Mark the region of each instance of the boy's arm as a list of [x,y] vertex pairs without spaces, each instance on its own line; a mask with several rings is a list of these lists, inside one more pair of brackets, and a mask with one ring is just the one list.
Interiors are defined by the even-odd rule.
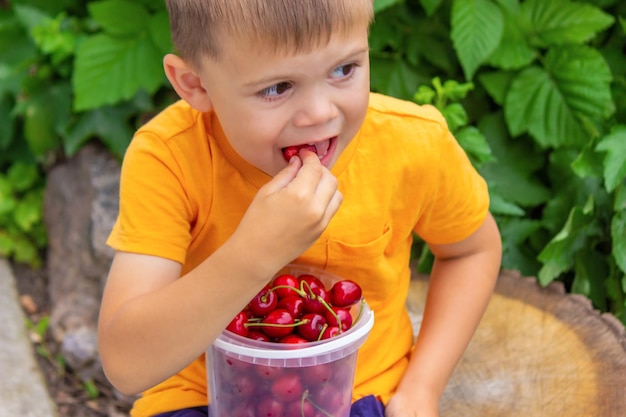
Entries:
[[409,366],[394,395],[387,405],[385,412],[386,417],[437,417],[438,402],[453,371],[471,339],[485,310],[493,290],[501,264],[501,239],[493,217],[489,214],[477,231],[461,242],[443,245],[429,245],[436,259],[432,271],[424,314],[420,330]]
[[179,263],[159,257],[121,252],[116,253],[107,281],[101,306],[98,329],[98,343],[104,369],[110,381],[123,393],[137,393],[155,385],[179,371],[201,355],[232,319],[267,282],[275,272],[305,251],[323,232],[341,203],[342,197],[337,188],[337,179],[319,163],[318,156],[309,151],[300,151],[300,158],[296,158],[257,193],[233,235],[218,249],[194,269],[181,278],[182,267]]

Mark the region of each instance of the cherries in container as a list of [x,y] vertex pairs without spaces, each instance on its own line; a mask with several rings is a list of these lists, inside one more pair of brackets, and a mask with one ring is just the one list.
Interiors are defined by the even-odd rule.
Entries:
[[[289,265],[277,274],[267,287],[263,289],[233,321],[208,350],[207,357],[211,415],[215,417],[286,417],[293,416],[316,417],[349,417],[356,360],[359,347],[365,342],[373,325],[374,315],[360,293],[360,288],[355,292],[354,283],[324,271],[300,265]],[[300,303],[291,297],[301,298]],[[290,312],[286,318],[284,311]]]

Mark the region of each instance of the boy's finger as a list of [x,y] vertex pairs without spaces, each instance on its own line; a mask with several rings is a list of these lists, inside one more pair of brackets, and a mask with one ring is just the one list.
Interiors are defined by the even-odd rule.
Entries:
[[278,173],[274,176],[272,180],[266,184],[265,188],[271,193],[276,191],[287,186],[291,182],[293,181],[302,165],[302,163],[299,157],[294,156],[290,159],[289,164]]

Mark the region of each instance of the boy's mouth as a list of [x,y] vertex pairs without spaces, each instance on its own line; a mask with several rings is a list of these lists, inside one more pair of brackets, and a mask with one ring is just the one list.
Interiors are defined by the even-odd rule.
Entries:
[[322,160],[327,154],[331,146],[332,142],[335,138],[331,138],[323,141],[307,143],[308,144],[295,145],[282,148],[282,152],[284,157],[287,162],[294,156],[298,156],[300,149],[306,149],[317,154],[319,159]]

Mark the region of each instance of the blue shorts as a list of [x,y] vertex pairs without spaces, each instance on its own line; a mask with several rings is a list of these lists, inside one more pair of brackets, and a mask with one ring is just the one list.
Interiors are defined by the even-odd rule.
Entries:
[[[384,406],[375,396],[371,395],[360,399],[353,403],[351,407],[350,417],[384,417]],[[208,406],[197,407],[159,414],[153,417],[208,417],[209,415]]]

